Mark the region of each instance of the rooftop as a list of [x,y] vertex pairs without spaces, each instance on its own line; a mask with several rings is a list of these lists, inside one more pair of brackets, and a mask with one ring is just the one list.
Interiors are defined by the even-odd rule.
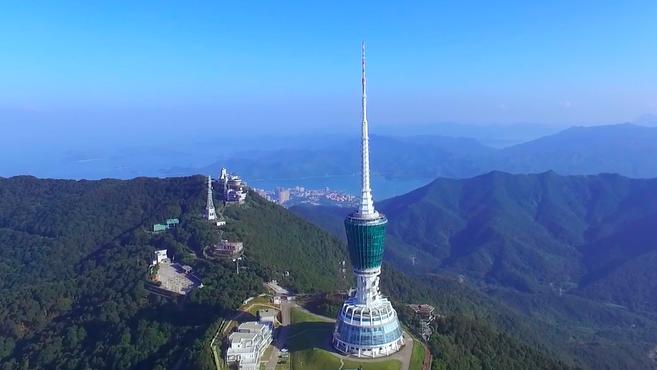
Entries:
[[434,311],[436,309],[432,306],[427,304],[410,304],[409,307],[417,313],[430,313]]
[[234,332],[229,335],[229,339],[232,344],[236,344],[248,341],[252,341],[256,339],[257,335],[257,333],[247,332]]
[[262,309],[258,311],[258,317],[261,319],[266,318],[264,319],[270,318],[268,319],[275,318],[278,316],[278,311],[274,309]]
[[261,324],[257,322],[249,321],[251,322],[245,322],[239,325],[238,328],[238,332],[243,333],[257,333],[263,330],[264,326]]

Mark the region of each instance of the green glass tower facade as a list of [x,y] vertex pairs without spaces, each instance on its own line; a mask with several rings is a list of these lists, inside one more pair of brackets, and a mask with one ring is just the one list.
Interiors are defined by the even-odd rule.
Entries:
[[362,271],[380,268],[383,258],[384,250],[385,232],[387,221],[386,217],[379,213],[378,218],[370,219],[366,219],[358,218],[358,214],[352,214],[346,218],[344,223],[348,242],[348,246],[350,257],[354,270]]

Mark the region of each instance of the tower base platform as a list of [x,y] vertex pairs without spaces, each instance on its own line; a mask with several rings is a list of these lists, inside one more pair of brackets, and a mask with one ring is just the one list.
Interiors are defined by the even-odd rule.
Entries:
[[343,305],[337,319],[332,342],[334,348],[339,352],[345,355],[361,358],[376,358],[388,356],[400,350],[404,343],[402,332],[396,312],[389,301],[383,297],[368,305],[356,304],[354,298],[349,298]]

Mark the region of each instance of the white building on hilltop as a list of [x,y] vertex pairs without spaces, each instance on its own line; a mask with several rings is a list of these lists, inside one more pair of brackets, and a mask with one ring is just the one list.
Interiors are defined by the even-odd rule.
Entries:
[[246,322],[238,325],[238,330],[229,336],[230,346],[226,353],[226,360],[228,364],[235,364],[239,370],[259,370],[259,363],[265,351],[272,341],[272,332],[270,326],[256,322]]
[[226,204],[243,204],[246,199],[247,193],[246,187],[246,183],[238,176],[229,174],[225,168],[222,168],[220,173],[219,182],[222,189],[223,199]]
[[152,266],[154,266],[160,264],[160,263],[168,261],[167,251],[168,250],[165,249],[161,250],[156,250],[154,253],[155,257],[152,261]]

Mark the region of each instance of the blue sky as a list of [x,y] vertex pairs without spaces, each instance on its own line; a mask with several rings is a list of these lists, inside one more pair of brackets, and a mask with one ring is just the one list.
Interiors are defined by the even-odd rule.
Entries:
[[234,130],[233,125],[262,132],[342,131],[359,122],[359,42],[364,39],[368,45],[370,114],[374,125],[435,124],[450,122],[487,124],[524,122],[559,125],[617,123],[657,111],[657,7],[656,1],[570,1],[502,1],[400,2],[362,1],[309,2],[135,1],[21,1],[0,3],[0,123],[10,135],[23,138],[42,132],[70,133],[68,140],[95,140],[99,137],[122,137],[129,129],[135,142],[148,132],[181,128],[219,132]]

